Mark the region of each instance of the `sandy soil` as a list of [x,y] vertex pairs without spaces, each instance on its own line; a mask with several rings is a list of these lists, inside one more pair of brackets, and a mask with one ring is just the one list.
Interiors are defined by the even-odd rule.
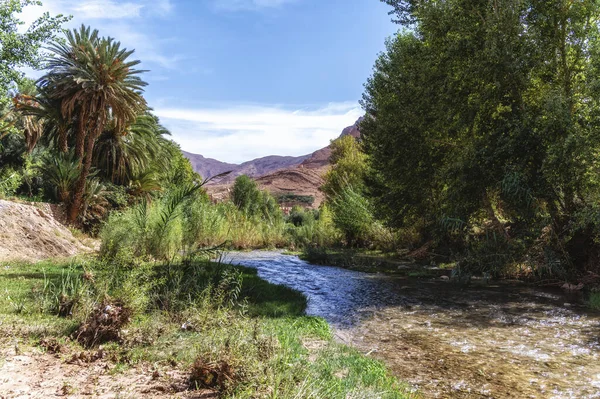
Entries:
[[91,241],[85,243],[74,237],[70,230],[60,223],[60,207],[53,205],[40,203],[32,204],[0,200],[0,261],[14,260],[31,261],[37,261],[49,258],[67,257],[94,250],[96,243]]
[[61,397],[68,398],[181,398],[213,399],[217,397],[215,393],[210,391],[186,391],[186,374],[179,371],[160,372],[149,368],[134,368],[121,372],[114,372],[114,366],[101,360],[92,363],[72,362],[58,356],[34,351],[30,353],[17,355],[13,353],[5,356],[0,356],[0,399],[36,399]]

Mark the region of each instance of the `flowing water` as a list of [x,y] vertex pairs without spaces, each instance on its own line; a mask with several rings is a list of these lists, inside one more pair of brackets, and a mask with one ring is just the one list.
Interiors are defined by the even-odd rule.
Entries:
[[369,274],[338,268],[311,265],[294,256],[287,256],[277,252],[228,253],[226,260],[258,269],[259,275],[270,282],[286,285],[302,292],[308,297],[307,313],[325,318],[335,329],[338,338],[385,362],[396,375],[420,391],[424,397],[447,398],[600,398],[600,314],[587,312],[580,304],[580,298],[564,295],[561,291],[542,290],[514,282],[483,284],[465,287],[437,279],[418,279],[376,274]]

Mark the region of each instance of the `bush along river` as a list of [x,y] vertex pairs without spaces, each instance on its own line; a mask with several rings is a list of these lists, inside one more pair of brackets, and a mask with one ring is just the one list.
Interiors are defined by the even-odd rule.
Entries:
[[496,282],[465,287],[440,279],[422,279],[376,274],[369,274],[333,267],[311,265],[294,256],[262,251],[245,253],[230,253],[225,256],[225,261],[258,269],[260,276],[268,281],[288,286],[304,293],[308,299],[307,314],[324,317],[335,329],[338,339],[384,361],[396,375],[416,388],[427,398],[600,398],[600,314],[589,312],[579,303],[579,299],[556,290],[545,290],[513,282]]

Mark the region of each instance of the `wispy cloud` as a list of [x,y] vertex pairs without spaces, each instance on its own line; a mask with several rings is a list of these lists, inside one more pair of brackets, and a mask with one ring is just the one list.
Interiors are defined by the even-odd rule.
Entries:
[[268,155],[291,155],[296,156],[310,153],[329,144],[330,140],[338,137],[343,128],[353,124],[362,114],[358,104],[351,102],[330,104],[317,108],[292,109],[273,106],[233,106],[229,107],[188,109],[157,108],[155,112],[172,132],[174,138],[184,150],[224,161],[237,163]]
[[67,4],[67,8],[71,8],[73,14],[83,19],[118,19],[139,17],[142,9],[145,5],[140,3],[124,2],[118,2],[107,0],[90,0],[71,5]]
[[136,57],[142,60],[145,65],[156,66],[171,70],[176,69],[184,58],[179,55],[169,53],[166,44],[170,39],[154,37],[152,32],[144,31],[140,22],[146,17],[165,16],[174,11],[174,6],[171,0],[133,0],[129,1],[107,0],[44,0],[42,7],[34,5],[26,7],[21,17],[28,26],[45,12],[52,14],[72,15],[73,19],[67,24],[66,28],[74,28],[82,24],[89,24],[98,29],[101,35],[108,35],[120,41],[125,47],[136,50]]
[[23,15],[26,22],[32,22],[44,12],[48,11],[52,14],[72,15],[78,20],[112,20],[136,18],[146,15],[163,15],[172,11],[174,7],[170,0],[135,0],[129,1],[107,0],[43,0],[43,8],[36,5],[26,7]]
[[224,11],[243,11],[265,9],[274,8],[278,8],[286,4],[292,3],[298,0],[214,0],[214,5],[217,10]]

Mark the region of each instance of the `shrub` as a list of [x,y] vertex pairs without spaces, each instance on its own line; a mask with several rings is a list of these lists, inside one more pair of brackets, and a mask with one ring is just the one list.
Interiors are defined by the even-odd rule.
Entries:
[[259,190],[256,182],[245,175],[240,175],[235,181],[232,190],[231,200],[239,210],[252,217],[260,217],[267,221],[272,222],[282,218],[282,214],[277,202],[269,193]]
[[139,204],[122,212],[113,213],[100,232],[101,242],[101,256],[111,259],[131,256],[136,257],[150,256],[156,259],[170,259],[179,253],[183,248],[183,241],[182,208],[186,202],[201,186],[194,185],[181,187],[167,195],[162,200],[151,203],[145,199]]
[[7,197],[14,196],[21,185],[22,185],[23,181],[22,175],[20,173],[9,167],[9,168],[0,169],[0,196]]
[[80,171],[77,160],[73,154],[66,155],[48,154],[44,157],[41,167],[43,178],[47,188],[46,192],[52,194],[54,200],[66,203],[70,201],[75,184],[79,177]]
[[309,210],[305,210],[295,207],[288,218],[288,222],[286,233],[289,238],[289,244],[294,247],[303,248],[310,246],[331,246],[338,242],[340,238],[339,232],[334,225],[331,213],[328,207],[324,203],[319,211]]

